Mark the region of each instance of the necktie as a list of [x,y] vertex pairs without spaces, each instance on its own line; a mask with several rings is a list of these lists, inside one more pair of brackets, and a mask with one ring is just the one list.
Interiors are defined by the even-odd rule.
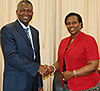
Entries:
[[26,34],[29,39],[30,39],[29,32],[28,30],[29,28],[26,29],[24,29]]
[[[30,41],[32,40],[31,39],[29,33],[29,28],[25,29],[24,29],[26,34]],[[33,51],[33,56],[35,60],[36,55],[35,54],[34,45],[33,47],[32,41],[31,43]]]

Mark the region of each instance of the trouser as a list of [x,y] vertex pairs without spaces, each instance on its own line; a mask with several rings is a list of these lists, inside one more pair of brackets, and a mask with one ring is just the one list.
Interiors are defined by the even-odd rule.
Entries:
[[68,84],[64,84],[64,86],[63,91],[70,91],[69,87],[68,89]]

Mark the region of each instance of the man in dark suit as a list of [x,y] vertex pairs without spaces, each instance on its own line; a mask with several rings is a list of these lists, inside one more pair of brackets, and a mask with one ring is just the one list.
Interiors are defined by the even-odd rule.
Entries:
[[4,57],[4,74],[3,87],[3,91],[43,91],[43,88],[42,77],[47,71],[44,66],[40,65],[40,55],[39,38],[39,33],[35,28],[28,24],[32,18],[33,14],[33,7],[31,2],[27,0],[23,0],[21,1],[20,1],[17,7],[16,13],[18,17],[18,18],[16,21],[6,25],[1,29],[1,45]]

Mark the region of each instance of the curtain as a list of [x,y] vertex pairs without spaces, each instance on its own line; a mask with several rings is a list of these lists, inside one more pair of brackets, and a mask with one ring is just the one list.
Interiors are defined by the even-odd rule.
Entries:
[[[50,65],[57,61],[57,55],[59,44],[61,40],[62,39],[70,35],[68,33],[64,23],[64,19],[66,15],[70,12],[75,12],[79,13],[82,17],[83,21],[83,27],[82,31],[87,33],[91,35],[95,38],[97,42],[99,47],[99,52],[100,50],[100,16],[99,18],[100,12],[100,0],[30,0],[33,4],[34,13],[32,21],[29,23],[33,26],[39,30],[40,44],[41,62],[42,64],[46,64]],[[20,0],[0,0],[0,28],[6,24],[11,23],[9,22],[15,21],[17,17],[16,16],[16,11],[17,5]],[[44,91],[52,91],[53,76],[49,77],[48,77],[43,81],[44,83]],[[3,68],[3,59],[2,52],[0,52],[0,78],[2,78]],[[0,82],[1,90],[2,91],[2,81]]]

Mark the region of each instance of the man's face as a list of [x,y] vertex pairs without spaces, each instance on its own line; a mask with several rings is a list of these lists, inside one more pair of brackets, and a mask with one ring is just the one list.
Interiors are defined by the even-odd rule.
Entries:
[[33,6],[32,8],[31,4],[27,3],[21,3],[18,9],[17,11],[16,9],[16,13],[20,21],[21,21],[26,27],[31,20],[33,15]]

